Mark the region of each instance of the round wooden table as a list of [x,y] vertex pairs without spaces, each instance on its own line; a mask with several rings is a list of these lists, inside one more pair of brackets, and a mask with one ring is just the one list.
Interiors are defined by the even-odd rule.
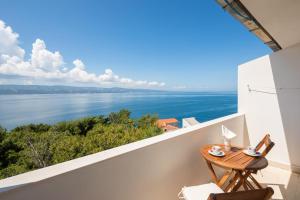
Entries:
[[[225,192],[238,190],[242,185],[245,190],[254,189],[254,186],[246,179],[251,178],[254,183],[258,188],[262,188],[260,184],[255,180],[251,173],[255,173],[259,170],[264,168],[268,166],[268,162],[266,158],[261,156],[259,157],[255,157],[249,156],[244,153],[242,148],[236,147],[231,147],[231,150],[225,151],[224,145],[220,144],[210,144],[212,145],[207,145],[201,148],[200,152],[207,164],[213,181],[219,186],[223,188],[227,181],[229,182],[225,189],[224,188]],[[221,157],[211,155],[208,151],[215,145],[220,146],[221,150],[225,152],[225,155]],[[213,164],[227,170],[224,174],[220,179],[217,176],[213,167]]]

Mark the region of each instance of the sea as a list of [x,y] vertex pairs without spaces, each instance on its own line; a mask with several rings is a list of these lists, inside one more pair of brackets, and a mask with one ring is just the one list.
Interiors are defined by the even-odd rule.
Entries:
[[0,95],[0,126],[10,130],[18,126],[33,123],[42,123],[53,124],[60,121],[71,120],[89,116],[104,115],[124,109],[131,111],[131,118],[137,118],[146,114],[154,114],[161,118],[176,118],[181,126],[182,118],[195,117],[199,122],[203,122],[235,113],[237,112],[237,94],[234,92],[126,92],[122,93],[98,93],[76,94],[34,94]]

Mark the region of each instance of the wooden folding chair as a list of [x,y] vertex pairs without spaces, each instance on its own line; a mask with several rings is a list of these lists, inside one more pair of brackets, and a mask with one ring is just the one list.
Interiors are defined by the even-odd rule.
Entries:
[[[270,136],[268,133],[259,143],[255,148],[256,151],[259,151],[263,154],[261,155],[265,157],[273,147],[275,144],[275,143],[271,141]],[[262,152],[261,150],[264,145],[265,145],[265,148]]]
[[273,189],[269,187],[268,187],[264,189],[249,190],[247,191],[241,191],[229,193],[213,193],[209,195],[208,200],[269,200],[272,196],[274,193]]
[[[270,136],[268,133],[267,136],[266,134],[262,140],[261,140],[255,148],[255,150],[261,152],[262,156],[265,157],[273,147],[275,144],[275,143],[271,141]],[[249,177],[256,186],[260,189],[262,189],[262,187],[254,177],[250,174]],[[253,171],[250,173],[255,173],[256,175],[257,171]],[[263,146],[264,148],[262,151]]]

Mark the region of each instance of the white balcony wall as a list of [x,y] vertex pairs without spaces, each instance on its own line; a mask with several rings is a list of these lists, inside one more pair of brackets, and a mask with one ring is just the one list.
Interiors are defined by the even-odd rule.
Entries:
[[272,161],[280,166],[290,168],[295,171],[299,172],[300,162],[299,149],[300,131],[300,44],[296,45],[269,55],[259,58],[239,66],[238,75],[238,111],[245,113],[246,124],[248,128],[249,137],[252,145],[256,145],[266,133],[270,133],[272,138],[276,144],[268,157]]
[[11,200],[35,200],[39,199],[48,200],[64,200],[68,199],[77,200],[97,200],[101,199],[106,200],[172,200],[177,199],[177,194],[183,186],[205,183],[210,179],[209,172],[205,163],[199,153],[200,147],[206,144],[222,142],[221,131],[221,125],[224,125],[233,131],[237,133],[238,137],[233,142],[237,145],[243,145],[247,140],[247,132],[244,126],[244,115],[240,114],[236,114],[226,117],[199,124],[194,126],[133,143],[95,154],[24,174],[13,177],[0,181],[0,188],[3,190],[0,193],[0,199]]

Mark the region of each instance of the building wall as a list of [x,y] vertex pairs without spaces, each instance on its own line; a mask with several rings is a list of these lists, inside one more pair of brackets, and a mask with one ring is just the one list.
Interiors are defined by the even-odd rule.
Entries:
[[275,143],[275,146],[267,157],[272,161],[283,166],[289,166],[294,170],[298,171],[300,164],[300,150],[299,146],[300,136],[300,44],[288,48],[277,52],[270,55],[259,58],[239,66],[238,73],[238,111],[244,113],[248,130],[250,142],[253,146],[257,144],[266,133],[270,133],[272,139]]
[[167,123],[167,125],[169,125],[173,126],[178,127],[178,122],[174,123]]
[[186,128],[191,126],[184,118],[182,121],[182,128]]

